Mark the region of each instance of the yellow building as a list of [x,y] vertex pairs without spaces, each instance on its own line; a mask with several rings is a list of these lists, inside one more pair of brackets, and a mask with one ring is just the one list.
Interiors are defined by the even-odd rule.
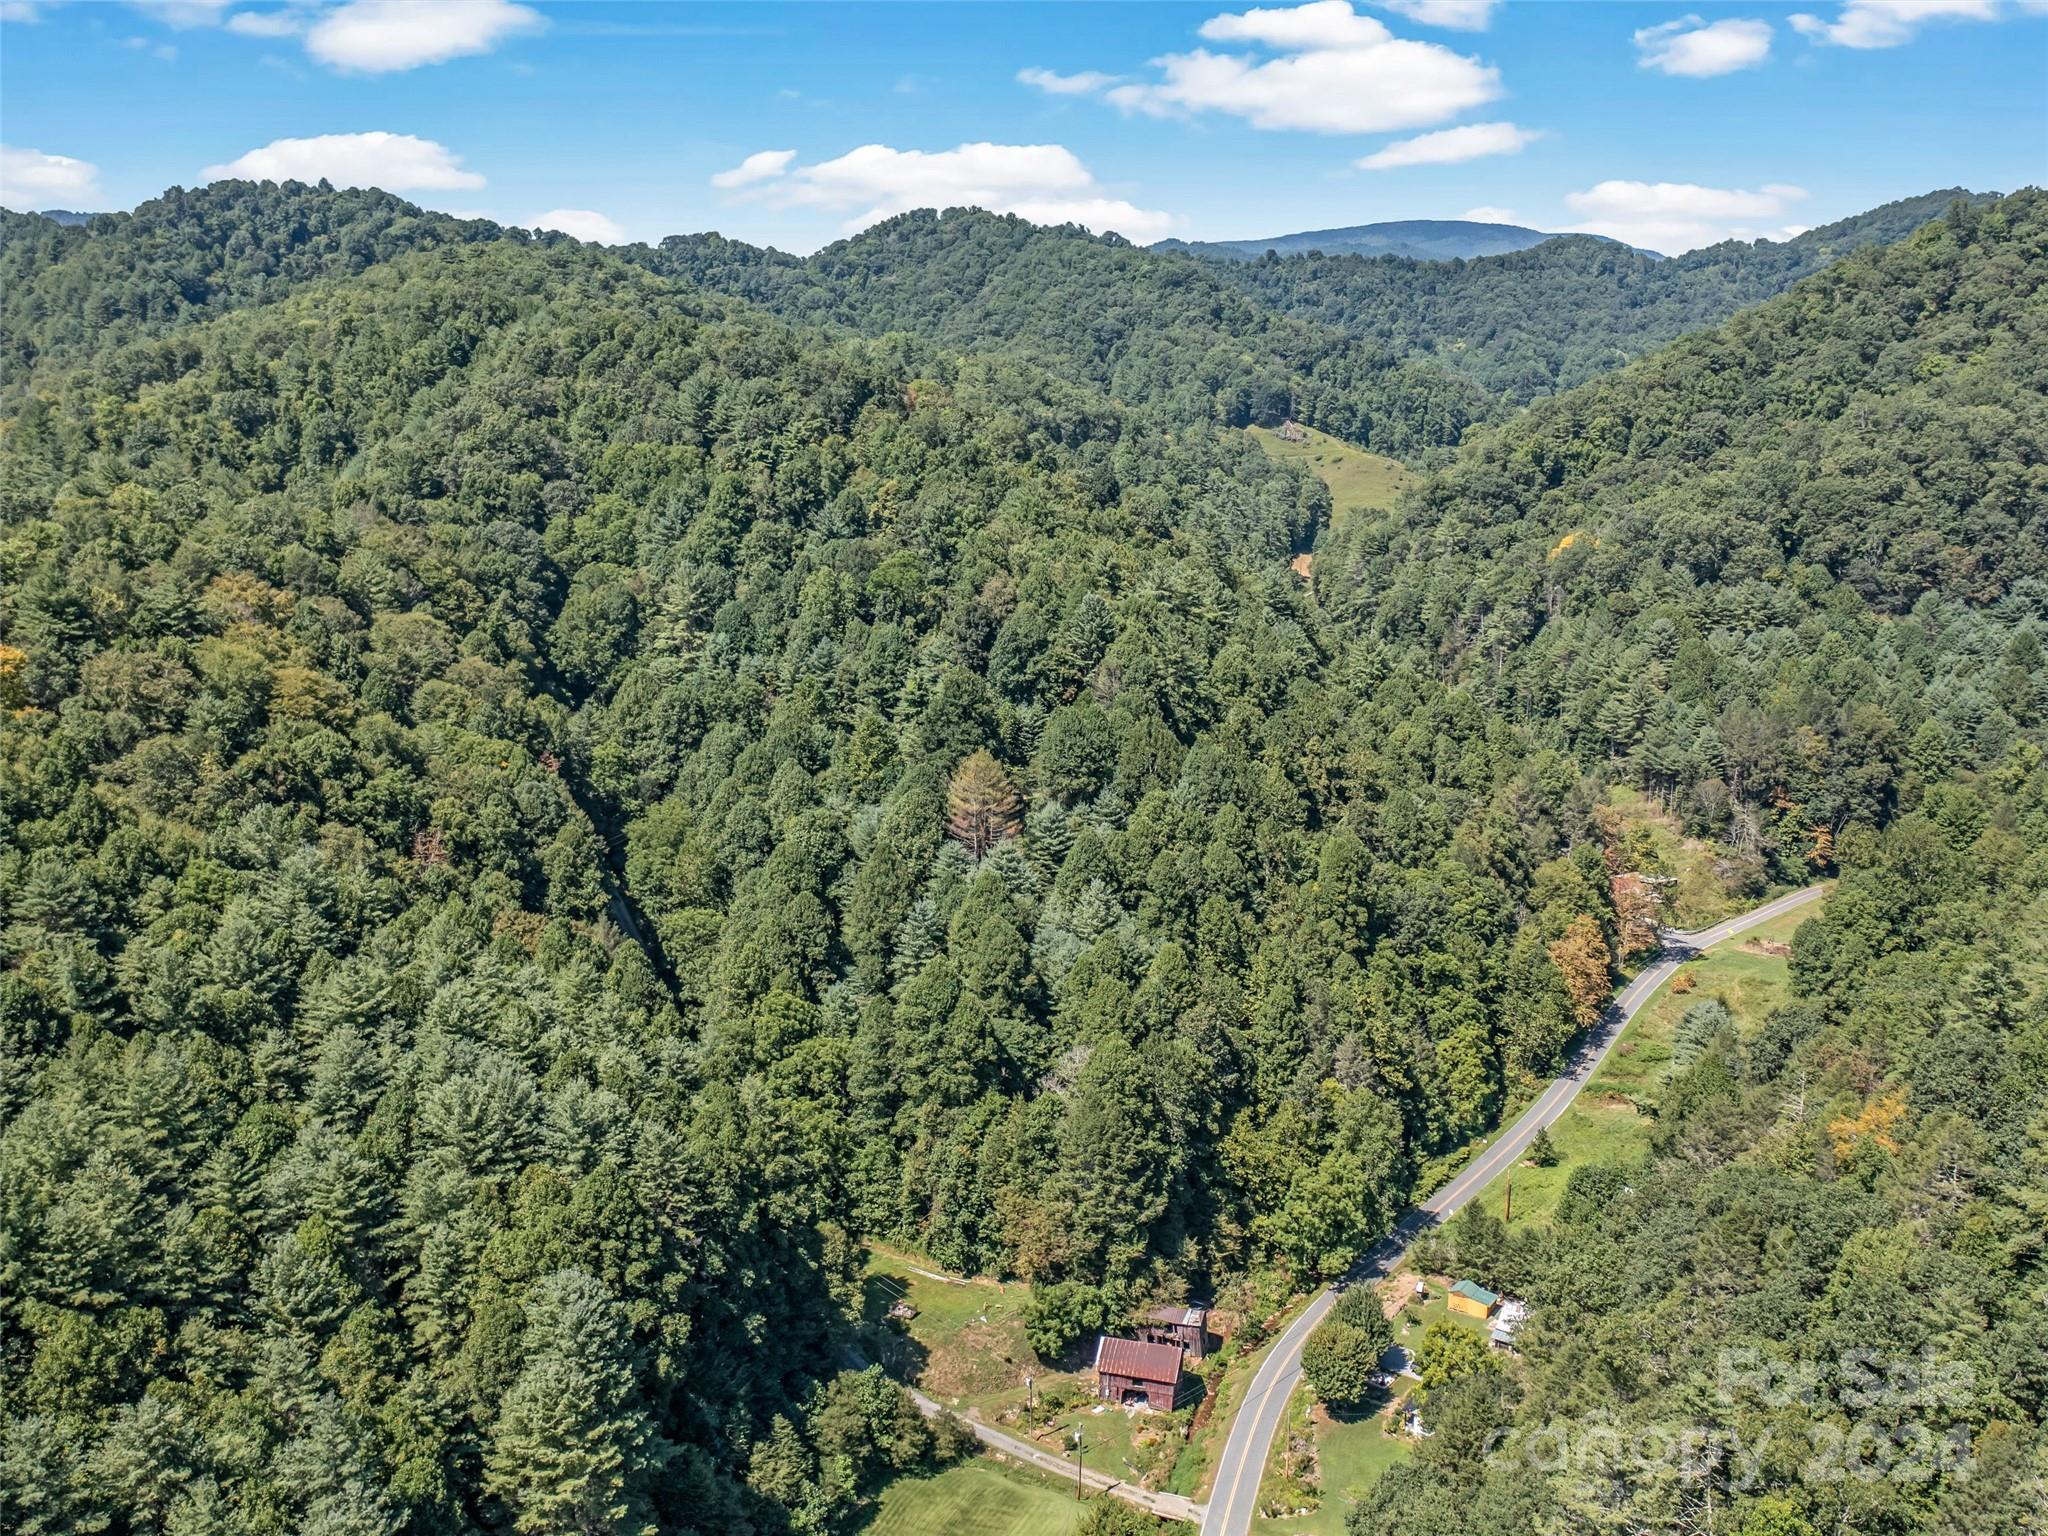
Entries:
[[1452,1285],[1447,1296],[1447,1307],[1450,1312],[1483,1320],[1490,1317],[1499,1304],[1500,1296],[1468,1280],[1461,1280]]

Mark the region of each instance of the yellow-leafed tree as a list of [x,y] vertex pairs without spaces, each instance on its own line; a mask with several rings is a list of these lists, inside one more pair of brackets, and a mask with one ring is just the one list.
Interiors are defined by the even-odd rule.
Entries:
[[1013,783],[987,749],[978,750],[965,759],[953,773],[947,790],[948,832],[978,858],[987,854],[997,843],[1016,834],[1020,828],[1022,799]]
[[1562,937],[1548,945],[1549,956],[1562,977],[1571,1000],[1574,1019],[1581,1028],[1592,1026],[1600,1017],[1611,995],[1611,956],[1598,923],[1590,915],[1576,916]]

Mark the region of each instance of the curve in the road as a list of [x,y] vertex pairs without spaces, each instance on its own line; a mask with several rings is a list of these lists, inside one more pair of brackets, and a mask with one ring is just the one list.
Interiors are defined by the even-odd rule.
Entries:
[[[1355,1267],[1344,1284],[1380,1277],[1422,1228],[1455,1214],[1500,1171],[1516,1162],[1540,1130],[1559,1117],[1598,1067],[1633,1016],[1685,959],[1701,950],[1819,898],[1827,888],[1815,885],[1790,893],[1723,922],[1695,932],[1666,932],[1662,957],[1636,977],[1614,998],[1596,1030],[1574,1053],[1565,1070],[1478,1160],[1404,1217]],[[1325,1287],[1288,1328],[1257,1370],[1226,1442],[1202,1528],[1203,1536],[1248,1536],[1265,1461],[1287,1401],[1299,1380],[1302,1349],[1308,1335],[1334,1305],[1336,1291]]]

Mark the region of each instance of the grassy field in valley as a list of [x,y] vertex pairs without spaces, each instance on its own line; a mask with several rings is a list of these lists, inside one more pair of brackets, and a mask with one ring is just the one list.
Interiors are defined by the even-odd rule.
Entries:
[[1297,428],[1305,435],[1303,441],[1288,441],[1272,429],[1255,426],[1247,429],[1270,456],[1279,461],[1299,464],[1324,481],[1331,494],[1333,515],[1337,520],[1357,511],[1389,509],[1407,487],[1420,478],[1397,461],[1367,451],[1310,428]]
[[[1031,1290],[1026,1283],[944,1278],[930,1262],[877,1247],[870,1252],[864,1283],[864,1332],[869,1353],[893,1374],[955,1410],[984,1408],[1024,1389],[1024,1375],[1041,1371],[1024,1335],[1023,1321]],[[905,1324],[887,1317],[891,1305],[908,1301],[917,1314]]]

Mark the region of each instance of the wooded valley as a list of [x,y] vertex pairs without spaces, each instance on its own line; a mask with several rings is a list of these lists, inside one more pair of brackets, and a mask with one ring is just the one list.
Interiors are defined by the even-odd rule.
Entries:
[[[2048,198],[1935,192],[1799,238],[1660,260],[1580,237],[1459,263],[1305,254],[1226,262],[967,210],[902,214],[805,259],[705,235],[612,249],[431,213],[380,192],[226,180],[78,225],[0,214],[0,1521],[18,1532],[853,1532],[892,1477],[965,1454],[966,1436],[852,1352],[867,1242],[1033,1285],[1047,1355],[1138,1306],[1341,1276],[1472,1142],[1552,1075],[1672,914],[1643,900],[1684,873],[1615,804],[1626,791],[1699,856],[1710,917],[1823,878],[1839,884],[1790,945],[1792,998],[1749,1034],[1706,1018],[1637,1163],[1577,1172],[1552,1227],[1513,1234],[1477,1207],[1436,1236],[1445,1260],[1529,1298],[1534,1370],[1463,1369],[1432,1396],[1435,1433],[1354,1518],[1358,1536],[1725,1529],[1760,1535],[2036,1530],[2048,1454]],[[1810,1409],[1713,1397],[1722,1350],[1815,1368],[1864,1350],[1967,1367],[1934,1415],[1958,1458],[1915,1477],[1812,1479],[1784,1455],[1699,1478],[1488,1461],[1494,1430],[1706,1420],[1749,1439]],[[1293,420],[1422,471],[1415,489],[1335,519],[1327,486],[1241,429]]]

